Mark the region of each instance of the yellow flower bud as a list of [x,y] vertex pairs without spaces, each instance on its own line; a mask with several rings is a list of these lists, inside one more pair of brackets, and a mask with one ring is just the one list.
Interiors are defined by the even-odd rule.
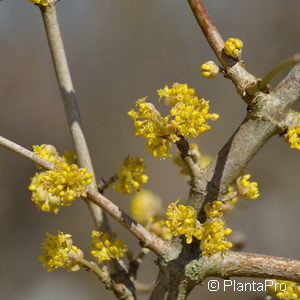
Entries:
[[236,58],[240,58],[243,46],[243,42],[241,40],[234,38],[230,38],[225,42],[224,47],[224,52],[229,56]]
[[201,65],[201,75],[206,78],[210,79],[214,78],[218,75],[219,71],[219,67],[212,61],[207,61],[207,62]]

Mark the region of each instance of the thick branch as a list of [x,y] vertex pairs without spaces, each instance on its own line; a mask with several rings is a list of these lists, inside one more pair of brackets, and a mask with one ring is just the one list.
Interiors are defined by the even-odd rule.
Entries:
[[277,133],[283,132],[291,122],[291,117],[290,108],[300,96],[300,65],[296,65],[286,77],[271,94],[258,93],[249,108],[248,116],[238,129],[220,151],[217,157],[208,167],[206,171],[205,177],[207,181],[198,181],[191,189],[188,203],[194,207],[199,211],[202,207],[204,203],[218,199],[221,193],[225,192],[228,186],[244,169],[255,155],[263,146],[268,140],[272,136]]
[[[79,165],[88,169],[91,173],[95,174],[89,152],[83,129],[83,127],[76,99],[76,97],[69,68],[60,31],[56,13],[55,2],[53,5],[43,6],[40,7],[44,23],[50,49],[59,87],[61,93],[65,111],[77,156]],[[108,232],[110,232],[109,226],[105,217],[100,208],[96,206],[92,203],[88,202],[88,205],[91,211],[96,227]],[[97,190],[96,180],[91,187],[96,190]]]
[[204,205],[203,201],[208,202],[218,199],[221,193],[225,193],[228,187],[242,172],[255,155],[267,141],[268,139],[278,131],[278,127],[271,122],[266,120],[260,120],[246,119],[221,150],[218,154],[216,159],[210,164],[206,172],[206,176],[207,182],[199,181],[196,185],[192,187],[189,197],[188,204],[193,206],[198,212]]
[[[229,251],[224,257],[219,253],[207,258],[200,258],[199,263],[203,267],[199,268],[200,272],[198,278],[199,282],[202,282],[206,277],[215,276],[226,278],[233,276],[240,277],[268,278],[273,279],[279,279],[300,282],[300,261],[278,257],[268,256],[259,254],[247,253],[238,253]],[[187,268],[190,272],[192,265],[196,262],[192,262]]]
[[277,102],[273,104],[279,109],[284,110],[288,109],[299,99],[300,95],[300,63],[296,65],[295,66],[288,74],[277,86],[272,93],[273,98],[274,99],[272,100]]

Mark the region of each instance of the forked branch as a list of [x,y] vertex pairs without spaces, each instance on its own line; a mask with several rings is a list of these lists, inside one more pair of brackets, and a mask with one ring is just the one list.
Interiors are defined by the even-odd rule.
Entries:
[[[88,186],[87,191],[87,198],[92,202],[106,211],[118,222],[126,228],[141,242],[142,246],[150,249],[159,256],[163,252],[166,247],[164,241],[159,238],[154,234],[150,232],[124,212],[112,202],[90,186]],[[8,149],[25,157],[38,164],[46,169],[54,169],[54,164],[50,163],[46,160],[37,155],[25,148],[0,136],[0,145]]]

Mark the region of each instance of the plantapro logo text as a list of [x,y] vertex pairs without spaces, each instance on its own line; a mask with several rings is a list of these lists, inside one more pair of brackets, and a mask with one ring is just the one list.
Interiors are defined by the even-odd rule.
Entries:
[[213,279],[208,281],[208,290],[212,292],[218,292],[216,291],[224,292],[228,291],[239,292],[267,292],[268,288],[268,287],[272,287],[272,289],[276,292],[282,292],[286,290],[286,283],[278,283],[273,281],[269,279],[267,279],[263,282],[254,282],[256,281],[248,282],[239,282],[236,280],[227,280],[221,281]]

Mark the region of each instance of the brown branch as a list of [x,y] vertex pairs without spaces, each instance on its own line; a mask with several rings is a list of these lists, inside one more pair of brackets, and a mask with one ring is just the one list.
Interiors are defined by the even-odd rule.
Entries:
[[247,100],[246,96],[246,91],[249,87],[257,85],[257,80],[254,76],[247,72],[243,66],[236,60],[226,55],[223,51],[224,46],[224,42],[216,27],[213,23],[202,1],[203,0],[187,0],[202,31],[212,49],[217,57],[221,63],[226,72],[226,76],[232,80],[236,87],[239,94]]
[[190,152],[189,144],[187,140],[185,138],[181,137],[179,141],[176,142],[177,147],[180,153],[180,155],[182,159],[186,165],[189,171],[191,177],[192,183],[192,184],[198,180],[202,174],[201,170],[197,163],[198,162],[195,162]]
[[132,234],[140,240],[142,246],[150,249],[159,256],[163,252],[165,247],[165,243],[159,238],[155,234],[151,233],[141,225],[134,220],[117,206],[100,193],[89,188],[87,190],[87,195],[90,201],[94,202],[98,206],[102,208],[124,227],[128,229]]
[[262,278],[279,279],[300,282],[300,261],[278,257],[249,253],[239,253],[230,251],[223,256],[219,253],[207,258],[201,258],[203,262],[203,267],[198,278],[201,283],[205,277],[216,276],[224,278],[235,277],[247,277]]
[[140,266],[143,261],[143,260],[149,252],[149,249],[147,248],[142,248],[139,253],[135,259],[131,259],[129,263],[129,273],[132,279],[134,280],[136,279],[138,270]]
[[[208,167],[205,174],[206,181],[200,180],[193,185],[190,192],[188,203],[199,211],[205,203],[218,199],[225,193],[228,187],[244,169],[256,154],[273,135],[285,131],[290,123],[292,118],[290,108],[300,96],[300,64],[297,64],[286,77],[271,94],[258,93],[249,109],[247,117],[237,130],[217,155],[217,157]],[[297,119],[295,112],[293,115]],[[203,222],[203,214],[201,219]]]
[[113,184],[118,180],[118,176],[119,175],[115,174],[112,176],[107,180],[102,179],[98,184],[97,186],[98,190],[102,195],[106,189]]

